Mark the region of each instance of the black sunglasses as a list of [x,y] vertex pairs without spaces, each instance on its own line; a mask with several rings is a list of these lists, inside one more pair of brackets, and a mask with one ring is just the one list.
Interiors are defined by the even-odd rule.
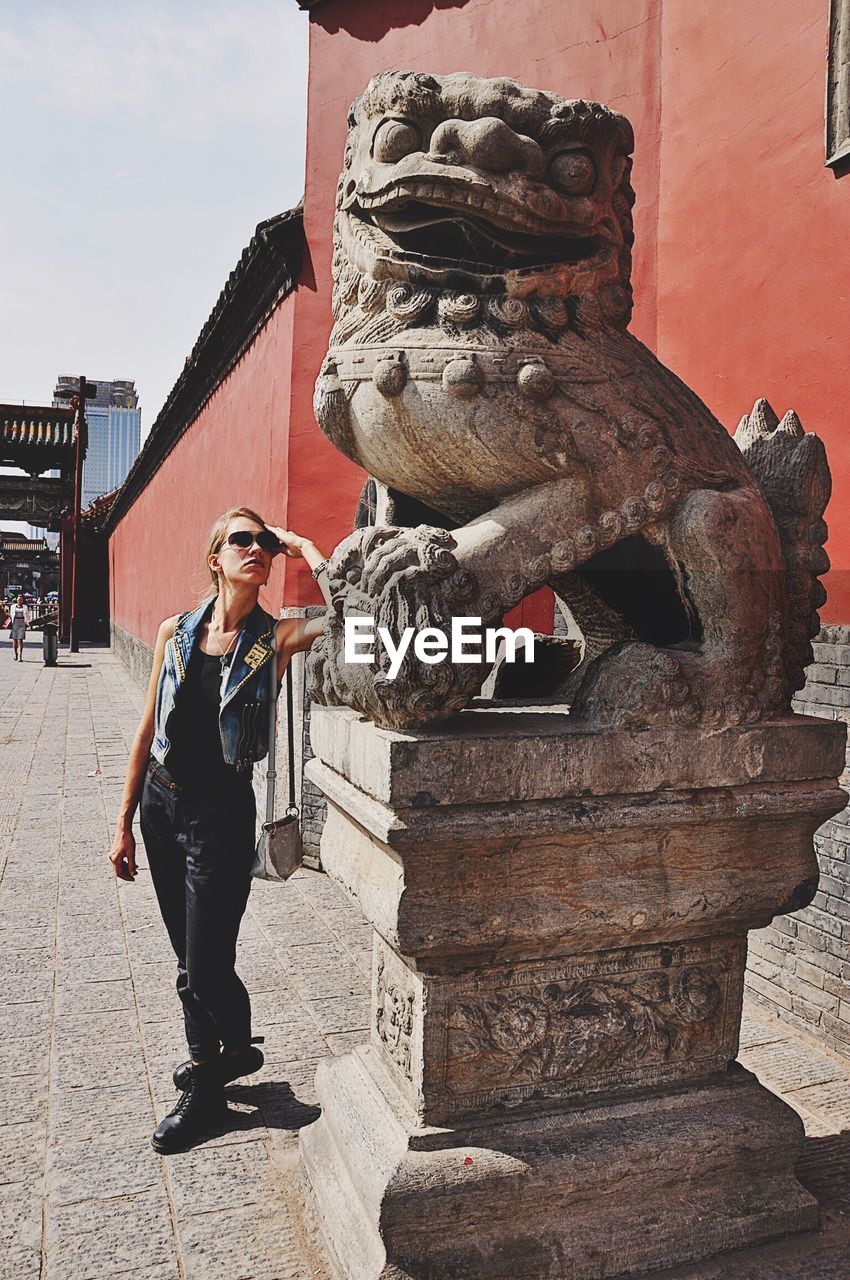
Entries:
[[280,551],[281,545],[277,536],[269,530],[265,529],[256,533],[249,531],[232,531],[227,538],[227,544],[233,547],[244,549],[250,548],[255,542],[261,549],[274,555]]

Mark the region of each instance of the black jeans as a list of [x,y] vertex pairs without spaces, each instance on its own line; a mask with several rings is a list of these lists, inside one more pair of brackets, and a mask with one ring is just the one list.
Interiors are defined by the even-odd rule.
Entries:
[[251,1040],[251,1011],[248,993],[235,971],[236,944],[251,885],[250,869],[255,845],[255,802],[250,776],[234,780],[234,784],[207,791],[179,787],[165,780],[152,762],[149,766],[140,805],[140,825],[158,903],[178,962],[177,991],[183,1005],[186,1035],[191,1058],[199,1061],[216,1056],[222,1044],[226,1050],[246,1048]]

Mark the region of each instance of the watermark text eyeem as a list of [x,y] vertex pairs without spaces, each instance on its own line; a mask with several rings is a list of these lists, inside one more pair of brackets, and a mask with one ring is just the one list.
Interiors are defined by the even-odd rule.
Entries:
[[377,638],[390,660],[387,676],[391,680],[396,678],[411,644],[416,658],[429,665],[439,664],[449,658],[452,663],[491,663],[495,661],[500,641],[505,641],[505,661],[511,663],[517,660],[518,647],[525,662],[534,662],[534,632],[528,628],[488,627],[483,629],[481,617],[456,617],[452,619],[450,636],[439,627],[416,628],[407,626],[396,641],[387,627],[375,625],[374,617],[346,616],[344,620],[344,659],[346,663],[371,664],[376,662],[375,643]]

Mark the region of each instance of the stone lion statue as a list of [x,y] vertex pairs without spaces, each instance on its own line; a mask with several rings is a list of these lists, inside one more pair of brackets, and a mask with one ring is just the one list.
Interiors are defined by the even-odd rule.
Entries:
[[339,545],[329,566],[335,605],[308,663],[312,695],[320,702],[354,706],[381,726],[418,728],[445,718],[470,702],[488,674],[485,664],[425,665],[409,653],[396,679],[388,680],[386,662],[354,666],[343,661],[342,629],[345,615],[370,616],[396,634],[406,626],[443,628],[461,614],[494,626],[526,595],[548,584],[584,639],[582,661],[552,685],[581,721],[626,727],[742,723],[785,713],[802,679],[824,594],[817,577],[827,569],[823,513],[830,491],[823,445],[790,412],[780,421],[764,400],[743,418],[734,441],[699,398],[629,333],[633,133],[626,118],[599,104],[527,88],[512,80],[390,71],[375,77],[353,105],[334,222],[334,327],[315,391],[316,420],[334,444],[378,481],[377,523],[356,530]]

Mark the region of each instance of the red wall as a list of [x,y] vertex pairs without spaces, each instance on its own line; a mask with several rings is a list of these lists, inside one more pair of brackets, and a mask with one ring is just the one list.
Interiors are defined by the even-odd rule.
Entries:
[[716,0],[708,7],[685,0],[664,0],[662,30],[662,135],[658,257],[658,355],[701,395],[724,424],[733,429],[758,396],[765,395],[779,414],[795,407],[806,430],[817,432],[827,445],[835,495],[826,514],[832,533],[828,547],[834,568],[826,581],[829,597],[822,620],[850,623],[850,513],[847,501],[850,467],[848,334],[850,330],[850,175],[839,180],[824,165],[824,105],[829,5],[823,0]]
[[[274,524],[285,524],[293,301],[291,294],[261,331],[255,342],[216,392],[112,534],[110,545],[111,621],[152,646],[161,620],[200,603],[210,583],[205,563],[206,535],[214,520],[228,507],[247,505]],[[282,592],[282,566],[279,559],[260,602],[277,614]]]

